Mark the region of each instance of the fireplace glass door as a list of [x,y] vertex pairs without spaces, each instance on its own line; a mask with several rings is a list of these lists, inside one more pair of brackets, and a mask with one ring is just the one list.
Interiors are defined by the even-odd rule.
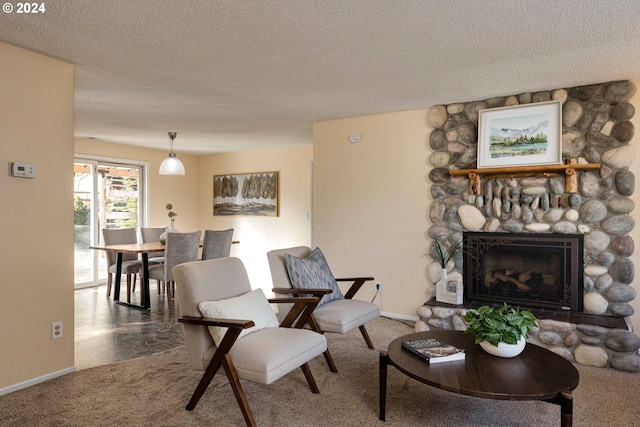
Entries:
[[464,275],[465,279],[466,299],[474,301],[484,301],[536,307],[578,311],[582,311],[582,286],[583,282],[582,247],[582,235],[548,234],[482,233],[465,233]]

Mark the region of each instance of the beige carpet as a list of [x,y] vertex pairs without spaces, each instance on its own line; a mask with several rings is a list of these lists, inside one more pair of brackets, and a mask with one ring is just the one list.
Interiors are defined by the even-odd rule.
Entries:
[[[367,349],[357,330],[345,336],[328,334],[331,351],[339,370],[338,374],[329,373],[322,356],[311,362],[311,368],[321,392],[317,395],[311,394],[300,369],[268,386],[244,382],[243,386],[258,424],[264,426],[416,426],[558,426],[560,422],[560,406],[542,402],[520,402],[498,401],[462,396],[432,388],[412,380],[390,367],[388,381],[387,422],[378,421],[378,351]],[[185,347],[117,364],[83,370],[0,397],[0,426],[105,426],[133,425],[150,426],[243,426],[244,420],[225,377],[216,377],[196,408],[191,412],[184,409],[200,377],[200,373],[188,369]],[[574,394],[574,426],[627,426],[640,425],[637,407],[637,394],[640,389],[640,375],[620,372],[609,369],[578,366],[581,377],[580,384]],[[413,332],[413,328],[397,321],[381,318],[367,325],[376,348],[382,350],[396,337]]]

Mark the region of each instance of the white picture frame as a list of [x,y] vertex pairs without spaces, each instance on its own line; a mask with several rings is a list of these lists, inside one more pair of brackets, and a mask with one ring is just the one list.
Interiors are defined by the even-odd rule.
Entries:
[[562,150],[561,137],[562,127],[561,114],[561,101],[551,101],[531,104],[480,110],[479,115],[477,169],[522,166],[553,165],[562,163]]

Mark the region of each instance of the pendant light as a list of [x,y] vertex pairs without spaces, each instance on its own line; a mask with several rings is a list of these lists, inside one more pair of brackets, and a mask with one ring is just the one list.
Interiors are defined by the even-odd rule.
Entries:
[[178,159],[173,151],[173,142],[176,137],[177,133],[175,132],[168,132],[170,139],[170,152],[167,158],[164,159],[160,165],[159,174],[164,175],[185,175],[185,169],[183,163]]

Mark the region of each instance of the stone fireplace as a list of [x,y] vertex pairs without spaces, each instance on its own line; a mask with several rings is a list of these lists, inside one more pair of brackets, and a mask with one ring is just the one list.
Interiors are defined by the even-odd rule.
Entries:
[[[628,102],[637,88],[628,80],[579,87],[528,93],[433,107],[426,120],[434,127],[428,139],[432,151],[429,156],[432,203],[430,207],[428,237],[448,247],[471,236],[487,235],[494,239],[529,238],[530,253],[523,257],[527,243],[509,249],[489,250],[484,266],[493,270],[486,278],[481,265],[464,272],[464,258],[461,254],[448,264],[448,280],[462,279],[465,290],[465,302],[460,306],[437,303],[434,298],[418,308],[417,331],[435,328],[463,330],[467,327],[463,317],[469,307],[504,302],[531,309],[540,320],[539,329],[530,334],[529,341],[547,348],[572,361],[591,366],[603,366],[640,373],[640,338],[632,333],[629,318],[634,312],[630,303],[637,295],[631,284],[634,279],[634,266],[630,258],[634,251],[634,243],[629,234],[636,225],[629,213],[636,207],[630,197],[635,189],[635,177],[628,167],[635,160],[635,148],[630,145],[635,131],[631,121],[636,109]],[[564,174],[544,173],[489,175],[481,177],[481,189],[471,182],[471,177],[449,172],[473,169],[476,161],[479,110],[555,100],[562,102],[562,160],[598,167],[577,172],[576,191],[569,191]],[[440,278],[441,269],[436,261],[427,265],[427,275],[434,285]],[[551,235],[560,240],[564,248],[539,246],[539,242]],[[581,253],[575,253],[575,245],[582,245]]]

